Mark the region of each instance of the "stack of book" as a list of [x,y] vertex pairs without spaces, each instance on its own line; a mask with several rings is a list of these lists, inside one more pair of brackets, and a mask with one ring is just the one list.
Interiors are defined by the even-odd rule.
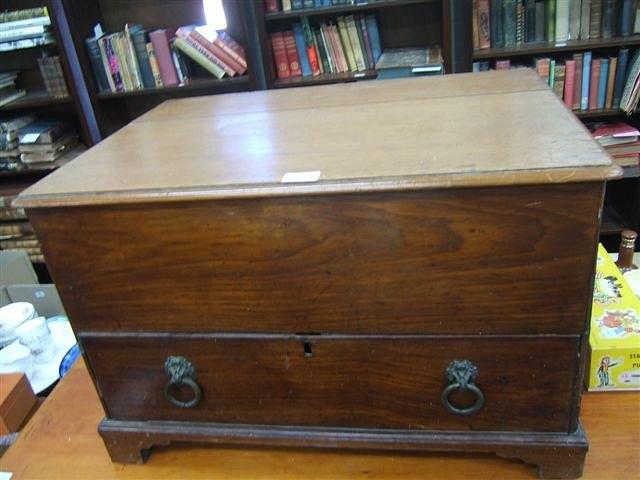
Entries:
[[19,192],[10,191],[0,196],[0,250],[24,250],[33,262],[43,262],[44,260],[39,242],[35,236],[32,227],[28,222],[24,209],[12,207],[11,204]]
[[18,89],[15,84],[17,78],[18,72],[14,71],[8,72],[0,72],[0,106],[3,106],[12,102],[26,95],[26,90]]
[[244,49],[227,34],[206,28],[192,26],[179,28],[177,32],[167,29],[158,29],[148,32],[142,26],[126,24],[123,32],[103,34],[88,38],[85,41],[98,92],[117,92],[188,84],[191,76],[190,67],[185,56],[193,60],[207,71],[219,78],[246,73],[247,65]]
[[59,98],[63,98],[69,96],[61,65],[59,56],[42,57],[38,59],[38,63],[43,80],[47,91],[52,97]]
[[281,11],[285,12],[294,10],[309,9],[328,7],[339,5],[363,5],[375,3],[378,1],[388,1],[386,0],[265,0],[265,9],[267,13],[275,13]]
[[0,52],[16,50],[42,45],[50,44],[54,42],[53,34],[51,31],[51,21],[46,7],[38,7],[36,8],[12,11],[7,11],[0,13]]
[[78,144],[78,135],[65,121],[54,119],[42,119],[29,123],[18,131],[20,158],[21,162],[31,168],[37,168],[59,166],[59,160],[63,157],[69,161],[69,154]]
[[621,166],[638,166],[640,155],[640,132],[634,127],[623,122],[599,122],[599,123],[586,124],[593,136],[605,149],[613,158],[616,163]]
[[307,17],[302,17],[301,22],[293,24],[293,30],[271,33],[271,41],[277,76],[281,79],[299,76],[317,76],[323,74],[331,74],[353,72],[355,77],[358,73],[374,69],[382,53],[378,27],[374,14],[344,16],[312,26]]
[[376,65],[377,77],[379,79],[397,78],[424,75],[444,74],[444,67],[440,49],[437,45],[432,47],[391,49],[384,51]]
[[528,43],[545,42],[564,42],[568,40],[608,38],[619,36],[626,36],[635,34],[636,0],[473,0],[473,43],[476,50],[490,48],[510,48]]
[[20,161],[19,140],[19,129],[28,125],[37,119],[35,115],[30,114],[18,116],[0,118],[0,171],[16,171],[24,168],[24,164]]

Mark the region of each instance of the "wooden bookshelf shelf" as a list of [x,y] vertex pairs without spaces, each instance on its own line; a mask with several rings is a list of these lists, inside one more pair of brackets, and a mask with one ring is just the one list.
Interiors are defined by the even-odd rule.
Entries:
[[325,15],[345,13],[354,13],[360,11],[378,9],[388,7],[394,7],[413,4],[437,2],[440,0],[379,0],[361,4],[337,5],[328,7],[324,7],[301,9],[284,12],[266,13],[264,17],[266,21],[280,20],[310,16]]
[[376,70],[367,70],[362,72],[354,72],[330,74],[323,74],[318,76],[294,77],[283,79],[279,79],[275,80],[274,85],[275,88],[279,88],[315,85],[350,82],[359,80],[374,79],[378,76]]
[[615,37],[604,39],[571,40],[564,42],[550,42],[525,44],[517,47],[507,48],[494,48],[477,50],[473,52],[473,59],[478,60],[522,56],[526,56],[544,54],[554,54],[559,52],[572,51],[581,51],[593,49],[600,49],[640,45],[640,35],[633,35],[624,37]]
[[612,116],[627,115],[621,109],[616,108],[614,109],[609,109],[587,110],[574,110],[575,115],[581,118],[586,118],[607,117]]
[[31,92],[27,92],[25,96],[5,105],[0,108],[3,111],[27,109],[67,103],[72,103],[72,97],[68,96],[64,97],[53,97],[45,91],[35,91]]
[[236,77],[219,79],[215,78],[201,78],[193,79],[188,83],[184,85],[142,89],[138,90],[119,92],[104,92],[97,94],[98,99],[105,100],[141,96],[147,95],[172,94],[184,92],[191,92],[199,90],[209,90],[209,93],[224,93],[248,90],[250,83],[248,75]]

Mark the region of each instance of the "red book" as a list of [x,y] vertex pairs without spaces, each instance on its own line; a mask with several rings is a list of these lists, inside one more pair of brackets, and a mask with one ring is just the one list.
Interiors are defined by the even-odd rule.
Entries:
[[575,64],[575,78],[577,81],[574,80],[574,93],[572,109],[576,110],[580,110],[581,106],[582,84],[583,60],[583,54],[582,53],[578,54],[574,54],[573,56]]
[[509,70],[510,68],[510,60],[496,60],[495,65],[495,70]]
[[229,35],[225,31],[218,32],[217,39],[238,55],[243,60],[236,59],[246,67],[246,56],[244,48],[238,43]]
[[300,67],[299,58],[298,54],[294,35],[292,31],[284,31],[283,34],[285,49],[291,76],[301,76],[302,72]]
[[[243,74],[246,70],[246,65],[243,66],[207,36],[208,32],[200,31],[196,28],[189,31],[189,37],[191,37],[210,52],[231,70],[235,73]],[[211,31],[216,35],[215,31]],[[229,75],[233,77],[233,74]]]
[[274,13],[279,11],[278,4],[278,0],[265,0],[265,8],[266,12],[270,13]]
[[479,41],[479,45],[481,49],[490,48],[491,44],[490,35],[490,19],[489,0],[478,0],[477,4],[478,6],[478,25]]
[[169,42],[172,37],[173,39],[173,33],[165,29],[159,29],[149,33],[149,35],[159,67],[160,73],[164,86],[173,85],[178,85],[178,77],[175,68]]
[[271,34],[271,41],[274,59],[276,67],[276,71],[278,78],[289,78],[291,74],[285,46],[284,37],[282,32],[276,32]]
[[567,60],[565,63],[565,74],[564,97],[564,101],[570,110],[573,108],[574,96],[576,65],[575,60]]
[[596,110],[597,108],[598,93],[599,89],[600,69],[600,59],[593,59],[591,65],[591,69],[589,91],[589,110]]
[[536,71],[543,81],[547,83],[549,82],[550,64],[550,58],[543,58],[536,60]]
[[193,27],[180,27],[176,32],[176,36],[183,39],[207,58],[211,62],[224,71],[228,76],[232,77],[237,74],[230,66],[223,61],[210,50],[193,35],[194,32]]

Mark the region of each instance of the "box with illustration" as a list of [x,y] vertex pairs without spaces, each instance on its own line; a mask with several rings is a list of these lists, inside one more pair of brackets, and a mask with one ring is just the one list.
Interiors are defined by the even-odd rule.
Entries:
[[599,245],[594,290],[590,335],[590,349],[587,367],[586,383],[589,391],[618,390],[640,390],[640,299],[636,296],[624,277],[602,245]]

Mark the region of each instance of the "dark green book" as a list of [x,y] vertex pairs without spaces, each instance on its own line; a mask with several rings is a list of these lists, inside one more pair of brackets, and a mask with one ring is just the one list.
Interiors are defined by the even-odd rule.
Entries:
[[317,51],[320,57],[320,61],[322,62],[323,69],[325,74],[332,73],[324,43],[319,29],[315,29],[313,33],[314,33],[314,42]]
[[544,42],[546,38],[546,5],[544,0],[537,0],[535,3],[535,42]]
[[504,43],[504,47],[512,47],[516,46],[516,25],[517,21],[516,0],[503,0],[503,21]]
[[546,38],[547,42],[555,42],[555,33],[556,11],[556,0],[548,0],[546,3]]
[[536,41],[536,20],[535,13],[536,9],[535,4],[535,0],[525,0],[525,43],[532,43]]
[[490,32],[491,48],[500,48],[504,47],[503,18],[503,13],[502,0],[491,0],[490,7]]

